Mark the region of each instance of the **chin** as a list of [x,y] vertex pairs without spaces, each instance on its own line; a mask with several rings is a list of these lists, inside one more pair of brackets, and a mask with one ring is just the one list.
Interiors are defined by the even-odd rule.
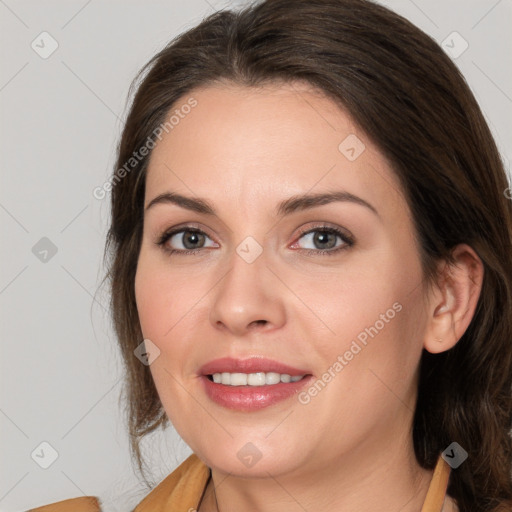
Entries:
[[[269,474],[273,476],[291,472],[302,466],[304,462],[295,449],[288,449],[278,442],[272,443],[265,439],[250,441],[250,436],[240,437],[238,441],[233,440],[228,444],[221,446],[212,442],[212,446],[200,446],[194,451],[211,469],[234,476],[248,478],[268,478]],[[304,454],[302,448],[299,453]]]

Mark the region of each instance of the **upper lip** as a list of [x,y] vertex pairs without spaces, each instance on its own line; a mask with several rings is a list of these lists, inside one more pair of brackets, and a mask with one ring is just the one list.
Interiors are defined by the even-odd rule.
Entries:
[[274,372],[282,374],[288,374],[291,376],[297,376],[308,375],[308,371],[293,367],[281,362],[258,356],[242,359],[238,359],[227,357],[213,360],[207,363],[200,368],[199,373],[203,375],[211,375],[215,373],[220,373],[224,372],[233,373],[241,373]]

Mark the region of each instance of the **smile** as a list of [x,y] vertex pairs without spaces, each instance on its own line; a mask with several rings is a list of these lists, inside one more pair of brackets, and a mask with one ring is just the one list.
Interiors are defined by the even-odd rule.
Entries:
[[283,402],[291,398],[310,382],[313,376],[308,370],[298,368],[273,360],[258,356],[254,356],[244,359],[237,359],[229,357],[214,360],[202,366],[198,372],[202,385],[202,389],[207,398],[226,409],[249,412],[259,410]]
[[260,386],[273,385],[281,383],[285,383],[296,382],[302,379],[305,375],[290,376],[289,374],[282,374],[275,372],[237,373],[222,372],[207,376],[215,383],[232,386]]

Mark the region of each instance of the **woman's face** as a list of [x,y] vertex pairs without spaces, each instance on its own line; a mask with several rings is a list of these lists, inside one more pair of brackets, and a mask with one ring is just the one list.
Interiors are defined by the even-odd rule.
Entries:
[[179,109],[191,99],[186,97],[175,106],[182,114],[153,150],[146,181],[143,239],[138,263],[135,286],[137,305],[143,335],[161,351],[149,366],[165,411],[182,438],[211,467],[230,474],[266,476],[309,471],[366,456],[378,461],[383,448],[390,452],[411,441],[410,431],[417,386],[417,372],[426,324],[421,267],[411,218],[399,182],[384,157],[344,111],[312,89],[300,83],[255,89],[218,85],[192,91],[195,107]]

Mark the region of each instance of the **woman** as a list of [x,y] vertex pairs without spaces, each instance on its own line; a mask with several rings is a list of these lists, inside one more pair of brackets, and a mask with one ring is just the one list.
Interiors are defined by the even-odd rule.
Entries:
[[[512,338],[512,210],[505,173],[495,143],[475,99],[456,67],[433,40],[401,17],[366,0],[270,0],[236,13],[219,11],[173,41],[145,66],[122,136],[112,183],[112,222],[108,240],[113,318],[126,367],[131,446],[142,472],[139,444],[144,435],[170,422],[195,453],[145,497],[135,511],[357,510],[494,512],[511,510]],[[98,500],[88,497],[43,507],[36,510],[100,510]]]

